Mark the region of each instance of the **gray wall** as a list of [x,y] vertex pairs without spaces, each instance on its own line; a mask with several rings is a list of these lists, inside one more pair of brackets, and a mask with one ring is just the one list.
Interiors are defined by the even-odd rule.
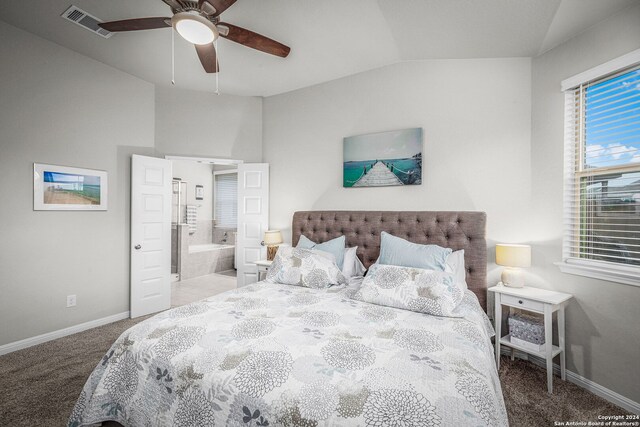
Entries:
[[261,161],[262,155],[262,97],[244,97],[224,95],[162,87],[156,87],[156,148],[162,154],[226,158],[257,162]]
[[[235,158],[247,161],[260,161],[262,154],[262,98],[222,96],[170,88],[160,88],[4,23],[0,22],[0,94],[0,169],[5,182],[0,188],[0,195],[5,202],[0,219],[0,272],[0,345],[128,311],[129,302],[130,154],[159,155],[170,154]],[[106,170],[109,175],[109,206],[106,212],[33,212],[32,162],[56,164]],[[66,309],[66,297],[70,294],[77,294],[77,307]]]
[[562,192],[563,168],[564,97],[560,90],[560,81],[636,49],[640,48],[640,6],[635,6],[605,21],[532,61],[532,147],[531,152],[532,212],[527,220],[528,238],[533,244],[533,267],[529,272],[530,279],[538,286],[570,293],[576,297],[567,310],[567,368],[635,401],[640,403],[640,365],[637,358],[640,348],[640,288],[636,287],[561,273],[553,263],[562,260],[562,216],[563,196]]
[[[269,227],[284,230],[285,241],[289,240],[292,214],[297,210],[322,209],[443,210],[483,210],[489,214],[489,239],[500,241],[511,239],[518,241],[525,236],[520,218],[527,212],[530,197],[530,60],[525,58],[506,59],[414,61],[394,65],[266,99],[264,103],[264,160],[270,164],[271,194]],[[343,136],[420,126],[424,129],[423,184],[418,186],[375,188],[342,188]]]
[[[640,288],[560,273],[553,263],[561,260],[563,145],[563,96],[560,91],[561,80],[640,47],[640,7],[636,6],[589,29],[573,39],[533,60],[521,59],[426,61],[399,64],[265,99],[264,104],[264,160],[271,164],[271,227],[283,229],[289,238],[292,214],[295,210],[318,209],[348,209],[483,210],[488,213],[488,238],[490,248],[497,242],[531,242],[533,249],[533,267],[527,271],[527,282],[536,286],[572,293],[575,297],[567,309],[567,367],[572,371],[636,402],[640,402],[640,372],[638,368],[640,301]],[[422,186],[381,188],[342,189],[342,138],[346,136],[416,126],[424,127],[424,182]],[[497,283],[501,269],[493,263],[494,251],[489,250],[489,283]]]
[[[0,189],[0,198],[3,202],[0,226],[0,345],[129,310],[129,166],[131,153],[153,154],[154,136],[154,86],[110,67],[0,22],[0,98],[2,102],[0,109],[0,169],[3,179]],[[33,162],[107,170],[109,183],[108,212],[77,212],[33,211]],[[77,294],[77,307],[66,309],[66,297],[70,294]]]

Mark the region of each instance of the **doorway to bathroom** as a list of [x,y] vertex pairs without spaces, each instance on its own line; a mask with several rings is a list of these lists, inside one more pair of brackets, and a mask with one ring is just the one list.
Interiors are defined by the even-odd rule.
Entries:
[[[131,286],[130,312],[132,317],[138,317],[206,298],[221,292],[258,281],[257,262],[267,257],[263,237],[269,223],[269,165],[265,163],[246,163],[237,160],[168,156],[163,159],[133,154],[131,166],[131,227],[130,264]],[[191,274],[185,270],[185,265],[203,252],[213,252],[212,248],[221,252],[208,255],[207,268],[189,265],[192,270],[203,274]],[[236,209],[236,223],[219,222],[225,214],[232,222],[234,205]],[[228,179],[233,177],[234,169],[236,177],[235,195]],[[195,174],[198,169],[204,170],[207,174]],[[174,269],[172,284],[172,252]],[[213,254],[217,262],[209,262]],[[186,164],[172,163],[187,160]],[[222,191],[226,185],[230,193]],[[216,197],[216,184],[220,187]]]
[[238,176],[237,165],[242,162],[231,160],[172,158],[172,207],[171,236],[171,306],[181,306],[237,287],[236,243],[238,214],[237,189]]

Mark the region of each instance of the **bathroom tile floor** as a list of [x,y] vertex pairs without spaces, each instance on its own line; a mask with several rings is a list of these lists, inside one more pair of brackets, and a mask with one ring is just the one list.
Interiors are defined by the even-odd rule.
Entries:
[[236,288],[236,277],[227,272],[221,272],[207,275],[172,283],[171,306],[175,307],[184,305]]

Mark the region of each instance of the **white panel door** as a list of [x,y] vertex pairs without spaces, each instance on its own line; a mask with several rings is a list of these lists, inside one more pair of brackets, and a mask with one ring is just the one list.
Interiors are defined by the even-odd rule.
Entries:
[[266,258],[266,248],[261,245],[265,232],[268,228],[269,194],[269,164],[238,164],[238,218],[237,241],[236,245],[238,288],[258,281],[258,275],[257,268],[254,262]]
[[141,316],[170,308],[171,298],[170,273],[171,269],[171,200],[172,165],[170,160],[136,155],[132,155],[131,230],[131,303],[130,314],[132,318]]

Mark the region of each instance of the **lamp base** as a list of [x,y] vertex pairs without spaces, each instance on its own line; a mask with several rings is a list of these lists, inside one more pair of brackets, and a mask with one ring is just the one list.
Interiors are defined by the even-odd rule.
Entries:
[[524,287],[524,278],[522,273],[520,269],[514,268],[505,268],[502,272],[501,277],[502,283],[506,286],[516,288],[520,288]]
[[267,260],[269,261],[273,261],[276,255],[278,248],[278,246],[267,246]]

